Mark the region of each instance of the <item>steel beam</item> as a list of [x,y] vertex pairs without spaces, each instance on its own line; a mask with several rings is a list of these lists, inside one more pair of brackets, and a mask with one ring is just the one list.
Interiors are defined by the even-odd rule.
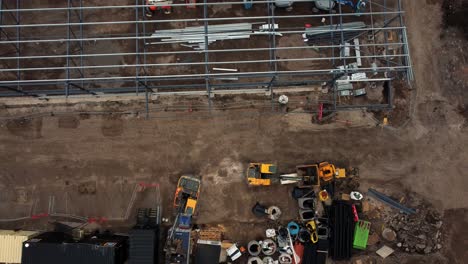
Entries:
[[[300,49],[304,50],[319,49],[331,49],[340,48],[342,45],[319,45],[315,46],[298,46],[267,48],[245,49],[242,48],[238,49],[212,49],[205,51],[208,53],[218,53],[241,52],[252,52],[277,50],[296,50]],[[134,52],[117,53],[112,53],[82,54],[76,55],[70,54],[69,56],[65,55],[45,55],[31,56],[9,57],[0,57],[0,61],[2,60],[23,59],[38,59],[61,58],[68,58],[66,57],[75,58],[102,57],[103,56],[107,57],[112,56],[134,56],[138,54]],[[163,55],[186,54],[197,54],[204,53],[204,51],[189,50],[191,51],[175,51],[153,52],[146,52],[145,55]],[[372,44],[360,44],[360,47],[372,47],[372,48],[386,45],[393,46],[401,46],[405,44],[404,42],[397,42],[399,43],[378,44],[380,43]],[[142,27],[144,29],[144,23]]]
[[[171,75],[159,76],[161,75],[145,76],[149,79],[154,80],[180,80],[184,78],[195,79],[199,78],[204,79],[207,75],[212,78],[217,77],[271,77],[271,75],[276,73],[271,71],[259,72],[249,72],[227,73],[192,74]],[[306,75],[315,73],[316,74],[326,75],[331,73],[333,71],[340,72],[336,69],[321,69],[319,70],[301,70],[277,71],[279,76],[283,76],[304,74]],[[70,79],[69,81],[88,81],[117,80],[126,81],[135,79],[135,76],[115,76],[113,77],[88,77],[83,79],[79,78]],[[20,83],[36,83],[59,82],[63,82],[68,80],[66,79],[51,79],[47,80],[21,80]],[[377,68],[377,72],[382,72],[390,70],[397,71],[405,70],[410,66],[397,66],[389,68],[385,67]],[[372,68],[360,68],[359,71],[362,72],[372,72],[376,69]],[[16,83],[19,81],[1,81],[0,84],[7,84]]]
[[[70,46],[71,30],[72,30],[70,25],[71,21],[71,11],[72,13],[71,7],[73,7],[72,2],[72,0],[68,0],[67,2],[68,6],[67,15],[67,20],[69,25],[67,28],[67,32],[66,51],[66,56],[67,54],[66,61],[66,65],[65,69],[66,79],[70,79],[70,56],[69,58],[70,52]],[[69,94],[70,84],[67,80],[64,87],[65,91],[65,95],[67,98]]]
[[[214,18],[205,18],[183,19],[176,19],[154,20],[137,21],[135,22],[138,23],[154,24],[161,23],[186,22],[202,22],[206,21],[210,22],[217,21],[235,21],[239,20],[243,21],[248,20],[267,20],[270,16],[253,16],[251,17],[236,17]],[[134,24],[135,21],[105,21],[106,22],[83,22],[83,26],[96,25],[113,25]],[[20,26],[24,28],[45,27],[57,27],[68,26],[68,23],[38,23],[34,24],[24,24]],[[275,16],[275,19],[286,19],[309,18],[322,18],[324,15],[285,15],[283,16]],[[331,14],[327,16],[334,17],[344,16],[347,17],[353,17],[356,15],[353,13],[345,13],[341,14]],[[374,12],[373,15],[382,15],[399,14],[404,12],[396,12]],[[12,25],[6,25],[5,28],[16,28],[16,26]],[[72,23],[71,26],[78,26],[80,23]],[[369,15],[372,13],[359,13],[362,15]]]
[[[114,41],[123,40],[146,39],[155,39],[155,37],[149,36],[141,36],[137,38],[130,36],[121,36],[117,37],[92,37],[80,39],[73,39],[70,41]],[[398,30],[405,29],[405,27],[382,27],[380,28],[357,28],[355,29],[351,28],[345,29],[323,30],[316,30],[316,32],[366,32],[370,30]],[[33,39],[23,40],[18,43],[41,43],[64,42],[68,40],[65,38],[57,38],[55,39]],[[304,33],[304,30],[293,30],[289,31],[276,31],[276,32],[284,35],[289,34],[300,34]],[[183,43],[186,41],[172,42],[167,41],[165,42],[150,42],[147,44],[157,44],[161,45],[166,44]],[[0,41],[0,44],[8,44],[17,41]],[[205,34],[200,32],[200,36],[203,36]]]
[[[118,65],[106,65],[86,66],[87,69],[99,69],[122,68],[131,68],[144,66],[149,67],[177,67],[184,66],[207,65],[215,65],[220,64],[224,65],[229,64],[248,64],[265,63],[269,63],[273,61],[268,59],[266,60],[250,60],[228,61],[220,61],[192,62],[170,63],[154,63],[140,64]],[[23,71],[47,71],[62,70],[67,69],[67,67],[44,67],[40,68],[22,68],[4,69],[0,69],[0,72]],[[313,57],[309,57],[305,58],[277,59],[272,62],[282,62],[305,61],[329,61],[333,57],[323,57],[319,58]],[[382,56],[370,55],[361,55],[360,58],[375,58],[379,59]],[[393,57],[403,57],[407,56],[407,54],[398,54]],[[68,68],[73,69],[78,69],[82,67],[77,66],[69,66]],[[356,59],[356,56],[349,56],[348,59]],[[342,57],[336,57],[334,58],[345,59]],[[386,68],[392,68],[389,64]],[[334,69],[328,69],[331,70],[336,70]]]
[[[21,23],[21,20],[20,13],[18,10],[16,13],[16,21],[17,25],[16,32],[16,48],[18,57],[20,57],[21,53],[21,47],[20,43],[21,39],[21,28],[19,27]],[[21,79],[21,71],[19,70],[21,65],[19,59],[17,59],[17,74],[16,72],[18,82],[17,84],[17,88],[18,90],[22,90],[22,89],[19,82]],[[20,7],[20,0],[17,0],[16,3],[17,8],[19,11]]]

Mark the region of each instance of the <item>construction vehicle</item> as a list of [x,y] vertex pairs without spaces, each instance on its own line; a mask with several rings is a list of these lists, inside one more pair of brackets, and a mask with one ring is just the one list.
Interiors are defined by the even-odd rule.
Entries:
[[319,178],[326,182],[330,181],[331,180],[336,177],[337,178],[342,178],[346,177],[346,170],[342,168],[336,168],[335,165],[331,164],[327,162],[321,162],[318,167],[319,171]]
[[296,172],[294,173],[277,175],[277,166],[272,164],[262,163],[250,163],[247,172],[247,176],[248,184],[252,186],[268,186],[275,182],[279,182],[282,184],[287,184],[298,183],[299,187],[307,187],[320,186],[321,182],[325,183],[337,178],[342,178],[346,177],[346,170],[343,168],[337,168],[335,165],[328,162],[322,162],[317,164],[303,165],[296,166]]
[[173,2],[172,0],[146,0],[146,5],[148,5],[145,9],[145,15],[148,17],[153,17],[156,13],[157,11],[161,11],[165,14],[170,14],[172,11],[172,6],[171,6]]
[[300,187],[307,187],[320,186],[321,182],[328,182],[335,178],[342,178],[346,177],[346,170],[342,168],[338,168],[334,165],[327,162],[322,162],[318,164],[306,165],[300,165],[296,167],[296,172],[289,174],[284,174],[279,176],[281,184],[285,184],[298,183]]
[[175,193],[174,202],[174,213],[177,214],[181,213],[191,215],[195,214],[195,209],[196,207],[200,189],[201,181],[197,178],[193,176],[181,176],[178,182],[177,188]]
[[166,264],[174,264],[178,263],[189,264],[190,254],[191,232],[191,220],[196,208],[200,190],[201,181],[197,177],[184,175],[180,177],[175,194],[174,201],[174,210],[176,217],[172,227],[169,229],[164,249],[166,258]]
[[269,186],[276,177],[277,179],[277,166],[273,164],[263,163],[250,163],[248,168],[247,171],[247,176],[248,184],[252,186]]

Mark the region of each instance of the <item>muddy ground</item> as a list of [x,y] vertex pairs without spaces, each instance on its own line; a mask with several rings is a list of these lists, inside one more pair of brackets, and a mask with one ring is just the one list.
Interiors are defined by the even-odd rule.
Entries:
[[[398,254],[386,259],[384,263],[464,263],[466,258],[468,213],[467,190],[468,153],[465,147],[468,143],[467,122],[466,55],[462,48],[468,43],[462,31],[445,23],[443,19],[444,11],[440,1],[429,0],[425,1],[404,1],[409,37],[416,80],[408,93],[411,98],[407,114],[383,113],[389,116],[390,127],[384,128],[366,122],[354,127],[338,122],[331,126],[322,127],[309,122],[311,115],[298,113],[274,114],[263,109],[249,107],[232,110],[215,110],[211,113],[192,111],[188,108],[169,113],[160,109],[148,119],[131,111],[125,114],[83,114],[47,115],[36,118],[12,118],[2,119],[0,129],[0,194],[3,201],[0,205],[0,218],[12,218],[45,212],[50,209],[50,197],[55,196],[53,211],[95,217],[118,218],[124,215],[136,182],[159,182],[165,217],[170,217],[172,195],[179,175],[188,173],[200,175],[202,179],[202,188],[196,222],[202,224],[224,224],[227,228],[227,235],[233,240],[245,241],[262,232],[265,226],[249,212],[255,201],[278,205],[284,211],[283,219],[297,218],[295,205],[289,194],[289,187],[249,188],[244,181],[245,165],[251,161],[271,161],[279,163],[280,171],[290,171],[296,165],[304,162],[326,160],[342,165],[360,167],[362,188],[376,186],[403,193],[415,193],[430,202],[443,216],[444,242],[441,253],[426,256]],[[36,107],[28,109],[2,107],[1,112],[3,117],[15,116],[31,111],[50,113],[55,110],[66,111],[112,111],[141,108],[141,103],[131,102],[123,104],[106,104]],[[24,220],[7,224],[2,222],[1,227],[25,227],[45,228],[47,223]],[[112,222],[111,226],[129,226],[132,224]],[[393,122],[406,116],[410,118],[408,122]],[[153,194],[144,193],[150,201]]]

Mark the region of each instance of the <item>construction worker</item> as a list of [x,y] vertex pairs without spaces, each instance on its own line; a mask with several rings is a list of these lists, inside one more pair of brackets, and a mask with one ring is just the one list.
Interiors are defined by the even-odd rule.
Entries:
[[170,4],[172,4],[172,1],[156,0],[146,0],[146,5],[150,5],[145,8],[146,10],[146,16],[149,17],[153,17],[156,13],[156,11],[161,10],[162,10],[164,14],[170,14],[172,10]]

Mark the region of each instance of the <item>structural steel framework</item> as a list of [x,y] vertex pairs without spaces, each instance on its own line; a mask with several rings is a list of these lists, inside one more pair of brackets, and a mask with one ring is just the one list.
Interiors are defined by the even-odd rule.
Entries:
[[[275,87],[285,87],[326,83],[331,84],[338,79],[356,72],[367,73],[366,81],[386,81],[389,86],[394,78],[413,79],[405,26],[402,17],[401,0],[369,0],[364,11],[357,13],[352,8],[338,4],[334,10],[318,13],[302,9],[288,13],[278,9],[272,0],[252,2],[256,8],[264,10],[263,16],[243,9],[244,1],[213,2],[205,0],[195,3],[174,2],[171,8],[187,10],[188,5],[197,7],[190,18],[159,14],[152,18],[145,17],[145,0],[128,0],[126,5],[83,6],[84,0],[68,0],[55,7],[36,7],[19,0],[0,0],[0,97],[31,96],[35,97],[116,94],[145,94],[147,99],[153,93],[192,92],[198,94],[202,91],[208,96],[210,104],[213,93],[220,90],[262,89],[273,94]],[[260,44],[255,48],[239,45],[234,48],[209,45],[210,26],[235,23],[248,22],[256,25],[265,24],[269,25],[262,37],[252,36],[249,40]],[[198,33],[205,38],[204,50],[195,50],[176,43],[156,43],[152,34],[160,28],[183,28],[189,25],[203,26],[204,31]],[[303,35],[306,29],[303,21],[309,21],[313,25],[328,25],[325,37],[319,45],[308,45],[304,42],[278,47],[279,39],[290,36]],[[365,63],[358,69],[349,69],[348,64],[358,56],[343,55],[343,49],[352,39],[347,38],[349,32],[354,33],[352,38],[360,38],[366,40],[358,48],[351,46],[351,50],[358,50],[359,58],[376,64]],[[388,91],[388,102],[384,104],[352,105],[339,105],[336,89],[329,99],[335,110],[360,107],[379,108],[391,108],[391,87]],[[309,57],[279,57],[278,52],[285,53],[316,50],[321,56]],[[245,16],[232,15],[220,16],[211,11],[215,7],[227,10],[238,8]],[[129,48],[97,52],[92,47],[100,43],[105,46],[117,43]],[[365,21],[366,28],[347,29],[342,26],[349,21]],[[290,63],[304,63],[302,68],[289,69],[283,65]],[[239,71],[214,71],[213,67],[235,68]],[[243,56],[251,52],[268,55],[254,58]],[[282,27],[283,21],[288,21],[288,26],[294,20],[298,21],[295,27]],[[212,59],[222,58],[226,53],[239,59],[234,60]],[[306,66],[310,63],[323,63],[323,67],[313,68]],[[168,56],[175,56],[183,60],[157,60]],[[306,4],[312,5],[311,1],[298,0],[293,5]],[[109,14],[128,14],[120,20]],[[106,27],[113,34],[107,34],[105,30],[94,31]],[[397,53],[388,54],[396,46]],[[61,35],[44,34],[50,31]],[[233,43],[238,40],[222,40]]]

